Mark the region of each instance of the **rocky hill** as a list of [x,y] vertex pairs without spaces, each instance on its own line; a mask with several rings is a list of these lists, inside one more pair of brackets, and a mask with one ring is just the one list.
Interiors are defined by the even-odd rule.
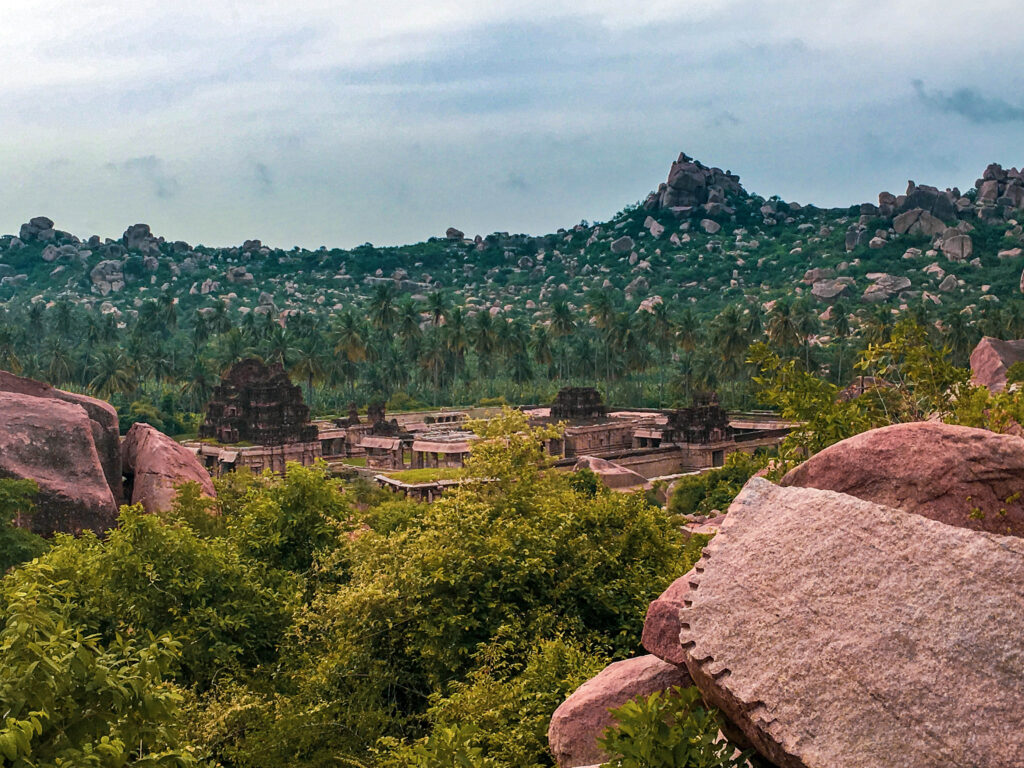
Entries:
[[709,313],[751,294],[766,303],[785,295],[809,293],[823,306],[840,299],[905,308],[921,305],[968,311],[1018,295],[1023,257],[1024,173],[992,164],[967,192],[909,183],[905,194],[880,193],[876,202],[829,210],[747,193],[734,173],[707,167],[683,154],[672,164],[667,179],[640,204],[628,207],[606,223],[582,223],[541,237],[500,232],[469,238],[452,226],[445,235],[407,246],[381,249],[368,244],[351,249],[287,250],[269,248],[254,238],[234,247],[211,247],[164,239],[142,223],[129,226],[120,238],[83,237],[61,230],[46,216],[31,218],[17,233],[0,237],[0,301],[50,302],[62,297],[118,316],[135,313],[143,301],[169,292],[183,308],[207,311],[226,303],[231,312],[268,314],[285,321],[298,312],[337,310],[370,294],[381,282],[393,282],[401,292],[424,296],[443,288],[472,311],[541,316],[553,294],[562,291],[578,304],[593,287],[623,293],[630,302],[673,300]]

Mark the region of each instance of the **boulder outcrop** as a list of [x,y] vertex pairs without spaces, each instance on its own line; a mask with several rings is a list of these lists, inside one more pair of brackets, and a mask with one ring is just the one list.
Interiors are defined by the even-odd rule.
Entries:
[[651,488],[650,483],[641,475],[627,468],[613,462],[593,456],[579,456],[573,471],[588,469],[598,476],[604,485],[611,489],[626,489]]
[[1024,540],[963,529],[843,494],[808,488],[780,488],[756,476],[747,483],[693,572],[681,617],[681,640],[688,670],[707,701],[718,707],[764,756],[781,768],[945,768],[949,765],[1019,767],[1024,749],[1024,656],[1021,652],[1020,628],[1024,622]]
[[670,169],[667,181],[659,186],[658,190],[650,194],[644,204],[644,208],[649,211],[669,209],[676,213],[686,213],[699,206],[714,205],[722,208],[730,195],[746,195],[737,175],[717,168],[710,168],[681,153]]
[[614,721],[608,710],[617,708],[638,696],[644,696],[676,686],[689,687],[692,683],[686,669],[664,662],[651,654],[614,663],[577,689],[554,713],[548,731],[549,744],[559,768],[597,765],[608,758],[597,744],[597,740]]
[[77,533],[86,530],[102,533],[114,525],[118,507],[110,487],[107,483],[94,440],[93,423],[83,406],[53,398],[36,397],[16,392],[0,391],[0,477],[35,480],[39,487],[35,512],[28,527],[34,532],[45,535],[55,532]]
[[1024,361],[1024,340],[1001,340],[986,336],[981,339],[972,352],[970,358],[970,365],[972,373],[972,382],[977,385],[986,387],[993,392],[1002,392],[1007,386],[1007,370],[1015,363]]
[[950,525],[995,533],[1024,537],[1024,439],[983,430],[934,422],[912,422],[870,430],[830,446],[786,474],[780,485],[832,490],[930,518]]
[[169,511],[177,494],[177,486],[185,482],[198,482],[206,496],[214,497],[215,493],[210,476],[191,451],[148,424],[138,423],[132,425],[122,445],[123,465],[131,492],[130,503],[143,505],[147,512]]
[[116,410],[107,402],[84,395],[62,391],[42,382],[12,374],[5,371],[0,371],[0,392],[11,392],[38,398],[58,400],[81,406],[88,414],[92,436],[103,472],[115,503],[119,505],[122,501],[122,474],[119,423]]
[[655,600],[649,605],[644,624],[641,642],[645,650],[664,661],[677,665],[685,664],[685,657],[679,640],[681,628],[680,614],[690,589],[690,574],[686,574],[675,581]]

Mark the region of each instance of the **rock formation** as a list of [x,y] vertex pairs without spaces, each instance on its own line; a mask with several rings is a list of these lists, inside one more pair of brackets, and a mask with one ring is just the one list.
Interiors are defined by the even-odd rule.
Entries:
[[132,425],[122,445],[123,463],[126,480],[126,487],[130,489],[130,503],[143,505],[146,511],[152,513],[171,510],[177,492],[177,486],[185,482],[198,482],[205,496],[212,497],[216,496],[210,476],[191,451],[148,424],[137,423]]
[[690,674],[708,702],[718,707],[761,753],[781,768],[945,768],[950,765],[1019,767],[1024,750],[1024,664],[1019,629],[1024,623],[1024,543],[1019,539],[958,528],[847,495],[807,488],[780,488],[754,477],[735,500],[721,529],[692,573],[681,617],[681,642]]
[[0,477],[35,480],[39,487],[35,512],[29,526],[33,532],[45,535],[55,532],[77,533],[86,530],[102,533],[114,525],[118,508],[111,488],[107,482],[94,439],[94,424],[83,406],[55,398],[36,397],[9,391],[0,391]]
[[116,410],[107,402],[84,395],[62,391],[42,382],[15,375],[5,371],[0,371],[0,392],[11,392],[38,398],[62,401],[81,406],[86,412],[90,421],[90,430],[106,482],[110,489],[114,502],[119,505],[123,500],[122,488],[122,474],[119,423]]
[[682,153],[670,168],[666,182],[660,185],[657,191],[650,194],[644,204],[645,211],[653,211],[665,209],[681,215],[687,215],[695,208],[701,208],[710,215],[723,212],[732,213],[727,204],[730,196],[746,194],[736,175],[718,168],[710,168]]
[[607,488],[614,489],[627,489],[650,488],[651,484],[641,475],[616,463],[592,456],[580,456],[577,460],[574,470],[588,469],[596,475]]
[[199,431],[200,438],[213,438],[222,443],[232,444],[244,441],[260,445],[280,445],[290,443],[316,441],[317,428],[309,422],[309,410],[303,400],[301,389],[292,383],[280,364],[268,366],[253,357],[234,364],[215,389],[208,407],[205,420]]
[[604,761],[607,757],[597,744],[597,740],[614,721],[608,710],[617,708],[638,696],[644,696],[676,686],[687,687],[692,684],[686,669],[662,661],[654,656],[648,655],[613,663],[578,689],[553,713],[548,733],[549,744],[559,768],[572,768],[595,765]]
[[986,387],[993,392],[1001,392],[1006,388],[1007,382],[1006,374],[1009,367],[1018,362],[1024,362],[1024,340],[1015,340],[1005,341],[986,336],[981,339],[970,355],[970,364],[972,375],[972,382],[977,385]]
[[913,422],[870,430],[828,447],[788,473],[781,481],[782,485],[832,490],[914,513],[955,526],[1024,537],[1024,439],[983,430],[934,422]]

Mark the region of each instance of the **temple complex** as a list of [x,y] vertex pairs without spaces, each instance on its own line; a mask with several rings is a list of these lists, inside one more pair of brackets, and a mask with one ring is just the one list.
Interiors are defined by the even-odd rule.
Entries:
[[291,382],[280,363],[268,366],[256,358],[250,358],[234,364],[215,389],[213,396],[207,407],[206,418],[199,432],[199,438],[210,438],[224,444],[250,443],[262,445],[278,445],[315,441],[318,429],[309,422],[309,409],[304,402],[300,388]]
[[250,358],[236,363],[222,378],[207,406],[206,417],[199,431],[199,441],[185,443],[214,476],[242,467],[247,467],[256,472],[267,470],[283,473],[288,462],[310,465],[322,455],[318,427],[309,421],[309,410],[303,399],[301,389],[292,383],[280,363],[268,366],[258,359]]

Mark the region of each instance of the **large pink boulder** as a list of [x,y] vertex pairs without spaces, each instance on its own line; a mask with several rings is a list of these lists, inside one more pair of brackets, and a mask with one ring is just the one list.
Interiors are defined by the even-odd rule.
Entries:
[[1003,391],[1007,384],[1006,374],[1009,367],[1015,363],[1024,361],[1024,340],[1014,340],[1006,341],[984,336],[972,352],[970,358],[970,365],[972,373],[972,382],[977,385],[986,387],[993,392]]
[[33,396],[0,390],[0,477],[34,480],[40,486],[30,527],[33,532],[45,535],[55,532],[77,533],[87,529],[101,534],[115,524],[118,506],[107,482],[94,439],[93,422],[83,406],[53,398]]
[[617,708],[638,696],[644,696],[676,686],[689,687],[692,683],[686,669],[665,662],[654,656],[647,655],[611,664],[573,693],[553,714],[548,732],[549,746],[560,768],[596,765],[608,759],[596,741],[614,721],[608,710]]
[[587,469],[595,473],[606,487],[614,490],[650,488],[650,483],[640,474],[613,462],[593,456],[580,456],[574,468],[574,472],[583,469]]
[[131,492],[131,504],[141,504],[150,513],[170,510],[177,493],[177,485],[190,481],[199,483],[205,496],[214,497],[215,493],[210,476],[192,452],[150,425],[137,422],[131,427],[122,445],[123,465]]
[[781,768],[943,768],[954,766],[1013,768],[1024,764],[1024,540],[956,527],[843,494],[809,488],[780,488],[761,478],[752,478],[731,506],[722,527],[692,572],[691,589],[681,613],[681,641],[690,673],[707,702],[719,708],[764,756]]
[[85,409],[91,422],[90,427],[106,480],[116,503],[122,502],[122,482],[120,436],[117,412],[109,403],[84,395],[62,391],[42,382],[19,376],[0,370],[0,391],[16,393],[41,398],[59,400],[79,405]]
[[917,514],[952,525],[997,533],[1024,537],[1024,439],[983,430],[934,422],[913,422],[870,430],[830,446],[786,474],[780,485],[833,490]]

